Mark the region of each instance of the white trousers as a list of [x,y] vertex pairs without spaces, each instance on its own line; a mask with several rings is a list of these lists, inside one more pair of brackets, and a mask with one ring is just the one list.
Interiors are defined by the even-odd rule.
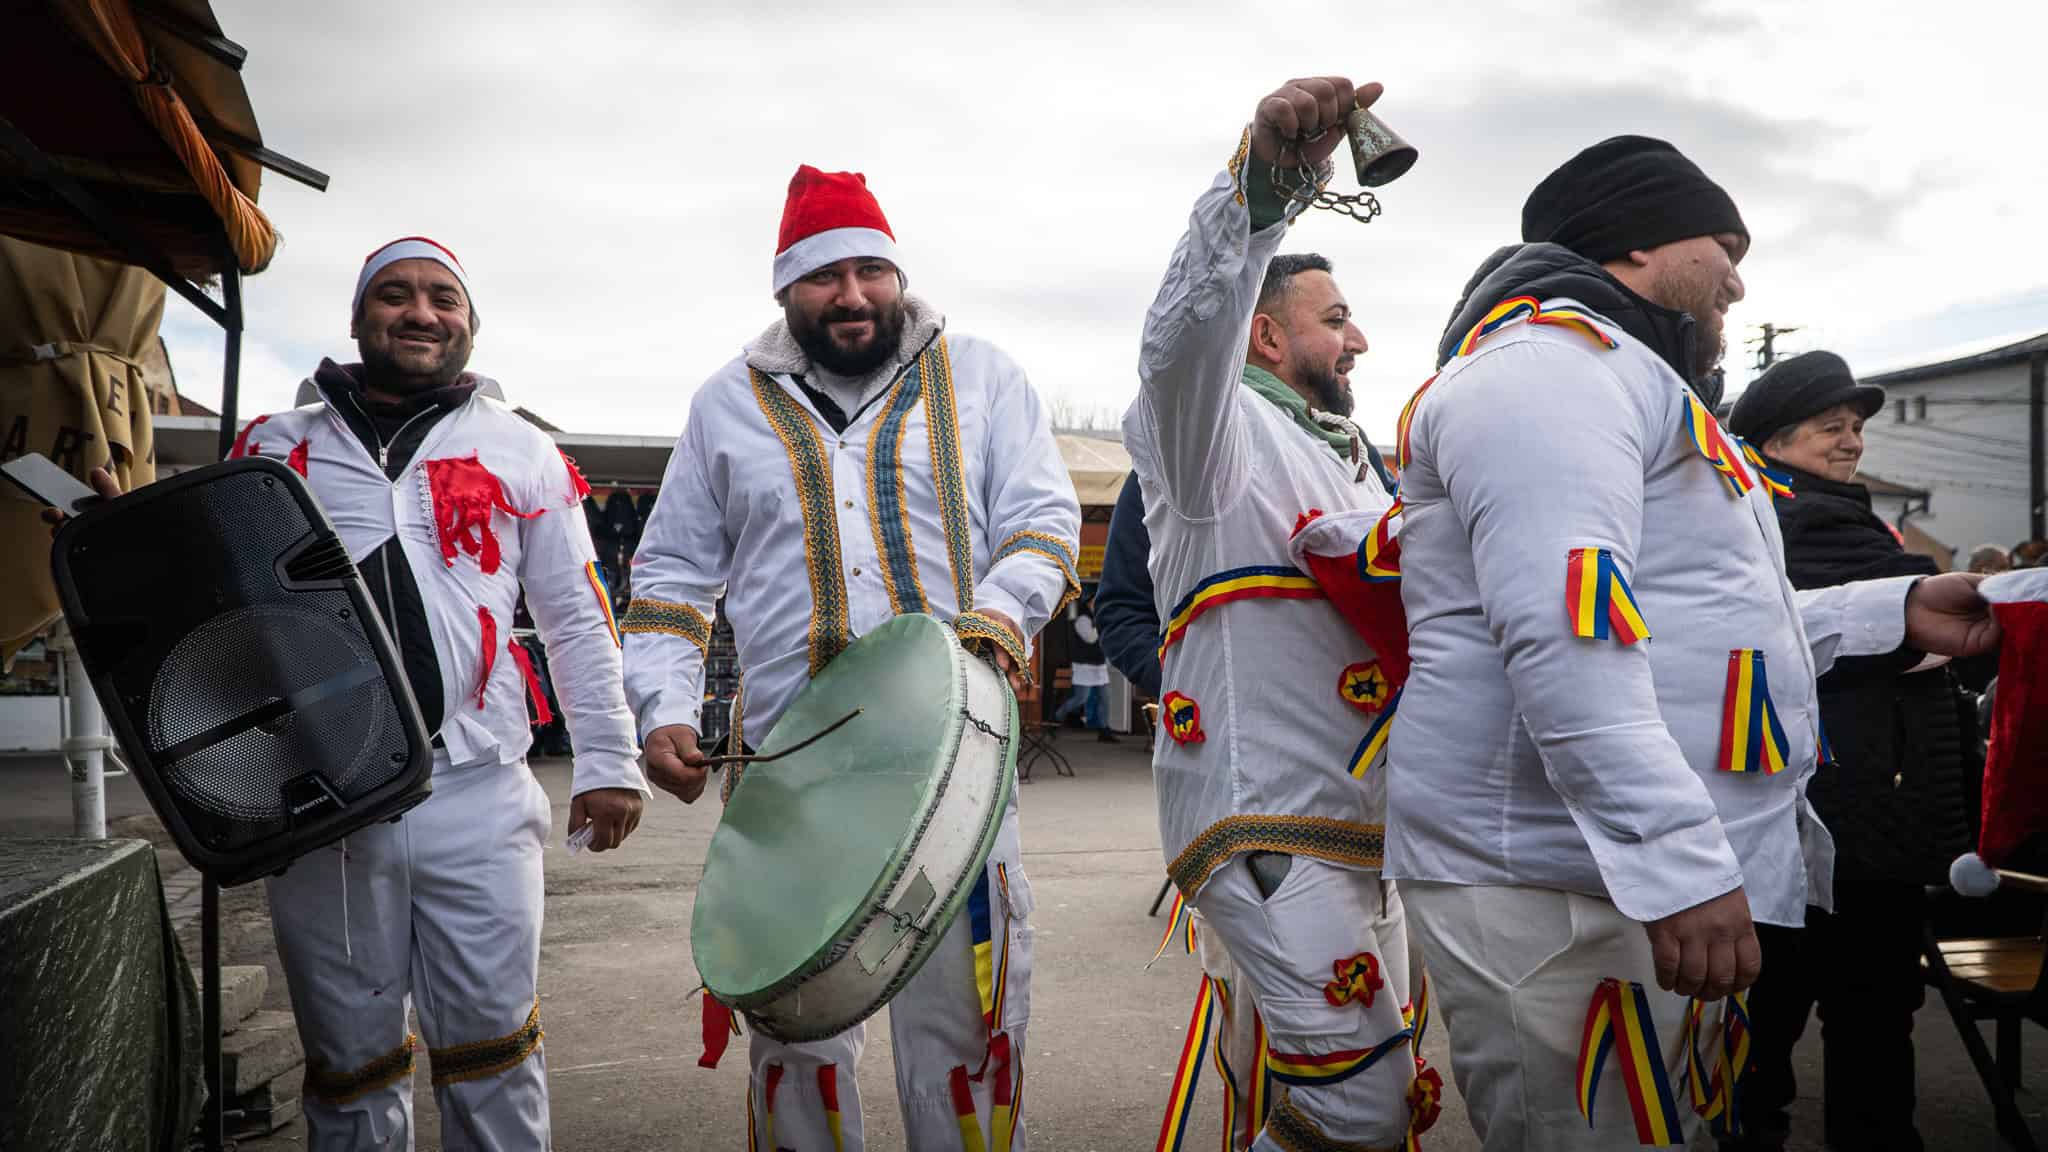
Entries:
[[1661,1055],[1683,1130],[1697,1145],[1708,1139],[1685,1094],[1684,1025],[1688,1001],[1658,988],[1644,926],[1624,916],[1608,900],[1550,889],[1508,886],[1469,886],[1404,880],[1401,888],[1414,916],[1451,1046],[1453,1073],[1483,1147],[1489,1152],[1608,1149],[1632,1152],[1640,1147],[1619,1059],[1609,1057],[1596,1090],[1591,1130],[1578,1109],[1576,1080],[1590,1003],[1599,984],[1609,978],[1638,982],[1645,988]]
[[539,1040],[537,979],[542,921],[542,851],[551,820],[547,795],[524,763],[449,768],[444,753],[436,753],[432,796],[395,823],[380,823],[302,858],[267,884],[274,930],[308,1064],[304,1102],[309,1148],[319,1152],[411,1149],[414,1045],[407,1008],[415,1010],[433,1074],[443,1149],[534,1150],[550,1145],[545,1063]]
[[1263,898],[1242,855],[1218,869],[1196,897],[1196,905],[1238,968],[1241,994],[1249,991],[1265,1024],[1274,1096],[1265,1126],[1251,1146],[1257,1152],[1320,1152],[1324,1149],[1399,1149],[1408,1133],[1408,1091],[1417,1071],[1405,1024],[1411,973],[1400,895],[1376,873],[1342,868],[1300,855],[1271,895]]
[[[1002,986],[995,1031],[1006,1038],[998,1043],[984,1014],[970,914],[962,912],[925,964],[888,1004],[898,1098],[909,1152],[1024,1152],[1024,1061],[1032,963],[1031,894],[1021,864],[1014,795],[987,865],[990,887],[989,980]],[[867,1030],[863,1023],[826,1040],[789,1045],[751,1031],[748,1115],[750,1152],[862,1152],[867,1148],[856,1073]]]
[[1262,1027],[1254,995],[1246,990],[1238,968],[1221,938],[1197,910],[1191,910],[1200,965],[1221,995],[1214,1039],[1227,1100],[1225,1114],[1230,1152],[1248,1152],[1264,1123],[1264,1115],[1253,1115],[1270,1101],[1266,1093],[1254,1089],[1264,1075]]

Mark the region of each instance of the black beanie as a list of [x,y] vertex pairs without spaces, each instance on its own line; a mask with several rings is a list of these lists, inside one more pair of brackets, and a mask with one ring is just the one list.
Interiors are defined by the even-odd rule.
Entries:
[[1746,248],[1749,234],[1731,197],[1668,142],[1641,136],[1616,136],[1583,150],[1540,182],[1523,205],[1522,237],[1525,242],[1555,242],[1599,264],[1631,253],[1698,236],[1732,233],[1741,235]]

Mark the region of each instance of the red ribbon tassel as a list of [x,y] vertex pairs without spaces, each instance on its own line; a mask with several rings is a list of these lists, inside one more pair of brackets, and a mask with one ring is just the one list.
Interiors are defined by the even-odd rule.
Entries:
[[508,641],[508,649],[524,680],[529,698],[533,706],[536,724],[545,725],[552,722],[553,716],[528,650],[516,637]]
[[567,470],[571,485],[572,497],[568,504],[574,505],[591,494],[591,488],[574,459],[558,449]]
[[703,994],[703,1010],[702,1035],[704,1050],[698,1062],[700,1067],[716,1069],[725,1052],[731,1037],[739,1031],[732,1009],[716,999],[707,989]]
[[481,669],[475,693],[476,707],[480,712],[485,706],[485,695],[496,658],[496,624],[493,616],[487,607],[479,605],[478,610],[479,622],[481,630]]
[[310,439],[302,439],[297,446],[292,449],[287,458],[287,464],[302,477],[306,477],[308,473]]
[[425,466],[442,554],[446,565],[453,567],[458,550],[477,557],[483,574],[494,574],[500,566],[501,548],[491,524],[494,509],[520,519],[532,519],[542,511],[522,512],[511,506],[499,481],[474,454],[466,458],[448,458],[427,461]]

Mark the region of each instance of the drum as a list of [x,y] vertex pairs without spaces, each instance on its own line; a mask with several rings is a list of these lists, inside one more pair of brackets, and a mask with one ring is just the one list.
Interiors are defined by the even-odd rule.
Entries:
[[848,646],[804,688],[757,751],[764,758],[800,743],[859,708],[859,715],[821,740],[777,761],[750,765],[734,789],[711,841],[695,904],[691,936],[695,962],[709,992],[778,1041],[799,1042],[834,1036],[878,1011],[917,972],[964,906],[993,846],[1014,785],[1018,707],[1006,681],[990,664],[964,650],[951,628],[929,615],[898,616]]

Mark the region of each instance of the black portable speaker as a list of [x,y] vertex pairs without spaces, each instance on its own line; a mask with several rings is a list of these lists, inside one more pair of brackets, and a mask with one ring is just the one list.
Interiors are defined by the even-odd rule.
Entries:
[[394,817],[427,798],[432,767],[431,745],[395,647],[338,535],[299,476],[279,461],[250,457],[184,473],[89,509],[66,521],[57,534],[52,565],[63,609],[117,742],[171,836],[194,867],[226,887],[281,870],[293,859],[374,822]]

